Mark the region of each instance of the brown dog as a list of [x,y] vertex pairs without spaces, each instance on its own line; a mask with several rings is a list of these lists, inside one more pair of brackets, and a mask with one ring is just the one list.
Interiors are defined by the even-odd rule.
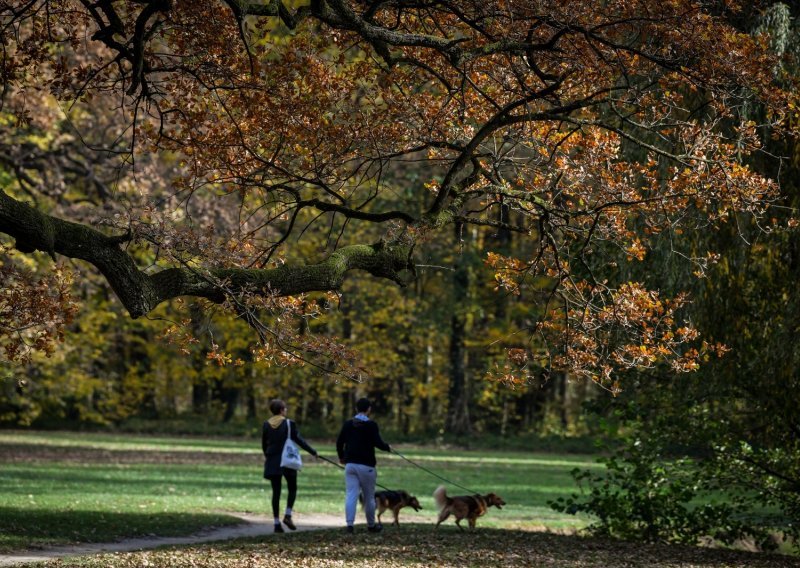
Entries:
[[[403,490],[387,490],[375,492],[375,497],[377,517],[378,522],[381,523],[381,516],[387,509],[392,510],[394,517],[393,524],[399,526],[399,522],[398,518],[400,509],[409,506],[418,511],[422,509],[416,497]],[[363,494],[359,494],[359,500],[363,505]]]
[[399,526],[399,522],[398,517],[400,509],[408,506],[417,511],[422,509],[416,497],[403,490],[398,490],[394,491],[380,491],[375,493],[377,516],[378,522],[380,522],[381,516],[387,509],[392,511],[394,518],[393,524]]
[[494,493],[489,493],[485,495],[460,496],[448,497],[444,486],[439,486],[433,493],[434,499],[440,511],[436,528],[453,513],[457,526],[463,531],[459,521],[467,517],[470,529],[475,529],[476,519],[486,513],[489,507],[494,506],[501,510],[506,503],[502,498]]

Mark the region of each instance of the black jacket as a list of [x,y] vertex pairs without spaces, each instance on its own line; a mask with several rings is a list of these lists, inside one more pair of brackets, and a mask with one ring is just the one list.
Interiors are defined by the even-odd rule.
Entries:
[[390,446],[381,438],[377,423],[371,420],[366,421],[351,419],[344,423],[336,442],[338,458],[345,463],[354,463],[374,467],[376,463],[375,452],[376,447],[384,451],[390,451]]
[[[286,419],[277,428],[273,428],[268,422],[264,422],[262,432],[262,448],[265,458],[264,473],[264,477],[280,475],[284,472],[280,465],[282,451],[287,438],[287,424],[290,420]],[[312,455],[317,455],[317,453],[301,436],[295,422],[291,420],[291,437],[294,442]]]

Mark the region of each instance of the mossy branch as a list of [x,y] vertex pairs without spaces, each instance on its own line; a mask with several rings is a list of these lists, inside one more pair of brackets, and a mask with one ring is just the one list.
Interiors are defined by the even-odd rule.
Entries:
[[353,245],[339,249],[319,264],[284,266],[271,269],[224,269],[196,270],[185,268],[169,268],[151,275],[140,270],[130,255],[121,248],[123,237],[107,235],[89,226],[70,222],[45,214],[26,204],[11,197],[0,189],[0,231],[15,239],[17,249],[22,252],[45,251],[55,259],[55,254],[85,261],[95,266],[102,274],[132,317],[143,316],[165,301],[181,296],[203,297],[215,302],[223,302],[228,294],[248,293],[287,296],[316,291],[331,291],[340,289],[347,274],[353,270],[363,270],[377,277],[388,279],[402,285],[402,271],[413,270],[410,245],[392,245],[382,242],[370,245]]

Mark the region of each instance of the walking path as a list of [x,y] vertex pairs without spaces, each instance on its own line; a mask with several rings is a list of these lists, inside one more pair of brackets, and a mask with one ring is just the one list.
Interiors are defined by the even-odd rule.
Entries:
[[[93,543],[61,547],[8,555],[0,555],[0,567],[11,566],[27,563],[43,562],[51,559],[114,552],[127,552],[168,546],[189,545],[215,541],[268,535],[273,533],[273,521],[271,517],[267,517],[241,513],[227,513],[242,520],[242,524],[205,530],[195,534],[183,537],[155,537],[128,539],[113,543]],[[343,526],[342,516],[320,514],[304,515],[295,518],[298,531],[315,530]]]

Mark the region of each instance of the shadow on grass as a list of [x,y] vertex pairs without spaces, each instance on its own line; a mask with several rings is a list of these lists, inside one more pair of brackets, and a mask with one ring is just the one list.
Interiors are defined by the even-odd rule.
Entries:
[[[209,494],[222,491],[249,490],[263,481],[260,476],[262,464],[254,465],[252,478],[247,479],[224,477],[223,473],[201,466],[165,466],[156,468],[149,464],[138,464],[122,470],[114,466],[106,466],[89,469],[64,468],[60,470],[55,465],[47,468],[31,468],[21,467],[13,471],[9,468],[0,472],[0,478],[13,488],[22,488],[15,491],[19,494],[24,494],[30,490],[22,485],[35,482],[41,485],[56,483],[61,487],[67,489],[80,488],[80,494],[121,495],[129,495],[138,496],[147,495],[151,488],[177,487],[196,495]],[[5,489],[4,493],[13,493],[15,489]],[[144,492],[142,488],[147,488],[148,492]]]
[[183,465],[187,464],[248,465],[263,461],[263,455],[255,448],[250,452],[224,452],[216,451],[213,445],[206,448],[201,447],[191,450],[179,450],[154,448],[140,449],[114,448],[99,448],[82,445],[61,446],[44,444],[36,446],[26,443],[0,442],[0,449],[7,463],[25,463],[30,461],[71,463],[134,464]]
[[177,536],[188,535],[211,526],[231,525],[241,523],[240,519],[219,514],[165,513],[121,513],[87,510],[54,511],[50,510],[27,510],[10,507],[0,507],[0,552],[37,548],[81,542],[113,542],[126,538],[149,536]]
[[473,566],[626,566],[668,567],[683,566],[721,567],[799,567],[800,558],[781,555],[675,545],[647,544],[538,532],[484,528],[461,532],[455,527],[441,527],[435,530],[429,525],[407,525],[399,528],[387,527],[382,534],[369,534],[362,524],[353,535],[344,534],[341,530],[329,530],[276,537],[234,541],[185,551],[208,561],[197,566],[215,566],[214,560],[221,560],[232,567],[238,566],[234,558],[281,554],[285,559],[300,558],[311,560],[308,566],[326,566],[333,563],[358,566],[374,565]]

